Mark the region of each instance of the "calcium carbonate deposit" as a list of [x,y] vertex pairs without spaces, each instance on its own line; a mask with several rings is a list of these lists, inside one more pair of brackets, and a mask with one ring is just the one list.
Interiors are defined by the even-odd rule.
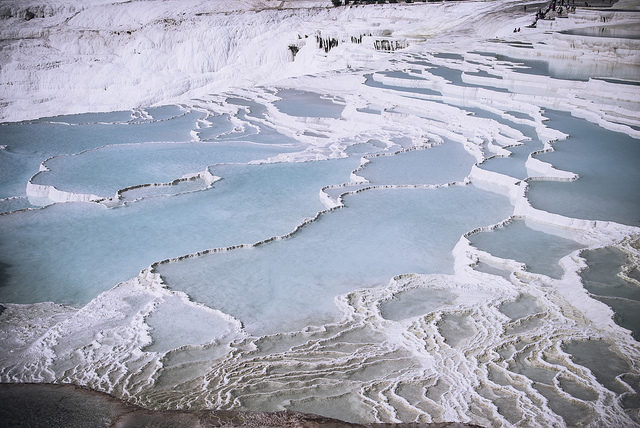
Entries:
[[292,410],[355,422],[462,422],[488,426],[640,426],[640,140],[640,3],[636,0],[569,6],[563,2],[493,1],[368,3],[361,1],[335,7],[328,1],[229,0],[225,1],[4,0],[0,8],[0,383],[70,383],[95,389],[148,409],[270,411]]

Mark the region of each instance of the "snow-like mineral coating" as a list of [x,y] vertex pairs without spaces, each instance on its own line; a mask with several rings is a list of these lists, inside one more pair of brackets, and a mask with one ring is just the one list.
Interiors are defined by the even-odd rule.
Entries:
[[640,201],[638,197],[640,148],[640,3],[636,0],[591,5],[530,25],[542,3],[522,1],[422,2],[331,7],[329,0],[230,0],[224,1],[4,0],[0,8],[0,182],[0,382],[43,382],[80,384],[152,409],[296,410],[358,422],[467,422],[487,426],[640,426],[640,351],[637,320],[640,248]]

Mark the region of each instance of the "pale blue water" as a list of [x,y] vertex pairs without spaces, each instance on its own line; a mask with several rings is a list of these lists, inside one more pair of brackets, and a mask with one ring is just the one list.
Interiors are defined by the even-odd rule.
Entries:
[[[497,115],[478,109],[466,109],[473,112],[476,116],[481,117],[489,118],[519,131],[526,137],[520,144],[506,148],[512,154],[507,157],[496,156],[486,160],[480,164],[480,168],[490,171],[501,173],[515,178],[522,179],[528,178],[529,174],[525,164],[530,154],[543,148],[543,144],[539,139],[536,131],[534,127],[512,122]],[[515,112],[507,112],[515,117],[529,118],[528,115],[519,114],[512,114]]]
[[[186,142],[191,140],[190,131],[195,128],[196,121],[203,114],[192,112],[164,121],[154,121],[123,123],[101,123],[85,122],[86,119],[104,121],[124,118],[125,111],[114,116],[105,113],[82,115],[61,116],[55,121],[41,121],[0,124],[0,145],[6,145],[6,150],[0,150],[0,198],[12,196],[25,196],[26,181],[38,171],[40,163],[52,155],[72,154],[105,146],[146,142]],[[72,124],[60,123],[67,121]]]
[[[450,82],[458,86],[473,88],[482,88],[493,91],[506,93],[510,92],[506,89],[492,86],[469,83],[465,82],[462,77],[462,71],[444,67],[438,67],[427,70],[430,73],[444,78]],[[470,72],[469,74],[496,79],[500,79],[501,77],[486,73],[480,72]]]
[[[270,243],[256,248],[236,250],[159,266],[158,270],[171,288],[184,291],[196,300],[239,318],[250,333],[259,334],[302,328],[310,322],[315,324],[334,319],[339,314],[333,300],[335,296],[358,288],[384,285],[397,273],[452,273],[453,263],[451,251],[464,231],[477,226],[490,224],[509,215],[511,207],[506,198],[468,186],[430,190],[416,189],[395,189],[373,190],[345,197],[346,208],[325,215],[289,239]],[[462,206],[474,207],[473,211],[458,208]]]
[[212,141],[237,141],[250,142],[260,144],[271,144],[286,147],[283,151],[295,148],[302,149],[300,142],[293,138],[285,135],[268,125],[257,119],[261,119],[264,115],[264,106],[258,103],[235,98],[233,103],[245,107],[238,111],[236,118],[242,121],[242,127],[237,127],[232,130],[225,129],[229,126],[224,122],[222,127],[216,126],[217,119],[214,119],[214,129],[210,130],[202,129],[204,139]]
[[77,155],[56,157],[45,164],[51,171],[41,173],[34,179],[33,183],[54,185],[57,189],[81,193],[92,193],[104,197],[113,196],[117,190],[138,184],[170,182],[188,173],[202,172],[207,166],[222,163],[243,163],[265,159],[283,152],[282,149],[269,145],[259,145],[236,142],[223,143],[149,143],[111,146]]
[[370,140],[363,143],[357,143],[349,146],[345,149],[345,153],[350,156],[357,155],[362,155],[372,153],[376,153],[382,151],[385,147],[384,143],[377,140]]
[[[410,137],[372,133],[345,143],[348,158],[309,162],[247,165],[248,162],[308,148],[293,137],[282,134],[268,116],[267,101],[229,96],[225,101],[240,108],[236,115],[188,111],[178,106],[161,106],[140,110],[72,115],[0,126],[0,186],[0,197],[20,196],[0,201],[0,212],[32,207],[23,195],[26,182],[48,156],[50,172],[39,174],[34,181],[67,190],[108,196],[127,186],[166,181],[206,169],[223,178],[206,191],[201,179],[169,186],[139,187],[123,194],[123,204],[107,206],[83,203],[56,204],[46,208],[0,215],[0,302],[28,303],[50,301],[80,306],[153,263],[205,250],[269,240],[264,244],[159,264],[157,268],[170,289],[184,291],[192,300],[236,317],[250,335],[300,330],[340,318],[336,297],[360,288],[383,287],[396,275],[404,273],[454,274],[452,250],[466,232],[502,221],[514,212],[507,197],[469,185],[422,188],[366,188],[373,186],[435,185],[464,180],[476,160],[460,144],[447,140],[439,146],[385,156],[414,144]],[[413,326],[402,340],[426,327],[427,358],[439,357],[430,350],[438,330],[446,344],[441,351],[464,346],[487,332],[475,308],[455,306],[457,297],[441,279],[441,289],[413,288],[375,304],[384,318],[383,334],[368,325],[327,338],[343,327],[325,326],[320,329],[235,344],[234,358],[269,357],[274,348],[295,353],[297,345],[315,347],[304,362],[277,367],[284,353],[260,368],[259,376],[308,370],[293,380],[312,393],[300,399],[293,390],[291,407],[359,420],[372,412],[348,382],[368,381],[372,394],[399,373],[405,375],[421,365],[406,348],[386,353],[386,333],[412,317]],[[548,111],[549,126],[571,134],[570,141],[556,143],[557,152],[538,156],[558,167],[579,173],[582,178],[572,183],[532,183],[529,195],[533,206],[582,218],[598,217],[637,225],[637,141],[564,114]],[[593,414],[559,394],[552,384],[558,368],[530,364],[528,357],[547,358],[537,348],[555,321],[546,316],[545,299],[523,289],[480,310],[505,318],[503,344],[491,350],[498,368],[526,376],[568,425],[585,424]],[[470,236],[472,244],[495,255],[524,262],[530,271],[560,278],[560,258],[584,246],[564,237],[567,231],[518,220],[505,227]],[[228,332],[217,314],[186,305],[176,296],[166,296],[146,320],[153,342],[143,350],[163,353],[184,345],[199,345]],[[622,262],[618,254],[606,252],[587,253],[588,269],[581,274],[589,292],[615,309],[617,322],[637,333],[637,292],[615,280],[615,272]],[[310,92],[282,89],[267,91],[282,98],[273,105],[296,121],[307,116],[320,123],[341,118],[343,99]],[[603,385],[621,394],[617,375],[627,376],[629,365],[601,343],[565,341],[564,351],[593,372]],[[210,345],[173,351],[158,375],[161,395],[185,379],[180,374],[196,375],[189,364],[210,368],[227,350]],[[464,108],[479,118],[491,119],[519,130],[531,140],[510,149],[512,157],[485,161],[480,167],[522,179],[528,177],[524,161],[541,145],[533,128],[515,123],[481,109]],[[285,239],[270,239],[288,234],[300,224],[326,209],[318,195],[323,186],[345,184],[364,155],[372,161],[357,173],[371,182],[326,190],[332,199],[347,191],[359,192],[344,197],[345,207],[326,212]],[[416,408],[456,390],[444,381],[410,376],[393,392],[417,391]],[[261,393],[281,386],[267,379],[264,385],[240,386],[234,391],[247,409],[270,409],[284,395]],[[477,392],[494,403],[510,422],[518,422],[518,403],[498,387]],[[427,79],[426,70],[466,88],[460,71],[415,61],[411,71]],[[330,399],[317,395],[317,377],[307,384],[299,379],[331,373],[343,389]],[[441,95],[436,91],[379,84],[368,73],[363,84],[403,94]],[[562,377],[561,388],[580,399],[594,400],[595,391]],[[332,370],[344,347],[367,355],[352,361],[345,372]],[[408,81],[422,78],[406,74],[407,62],[397,62],[399,70],[389,69],[378,73]],[[378,92],[362,111],[375,120],[382,107]],[[480,263],[475,269],[509,279],[510,272]],[[620,395],[623,408],[637,408],[637,394]],[[337,136],[328,131],[300,130],[333,141]],[[429,313],[449,307],[439,319],[429,320]],[[443,54],[439,58],[463,61],[463,56]],[[532,72],[554,73],[537,63]],[[192,131],[196,131],[203,142],[192,142]],[[396,404],[400,416],[412,411]],[[533,346],[517,337],[528,333]],[[520,119],[529,117],[521,112],[509,112]],[[257,344],[259,356],[246,350]],[[387,150],[383,140],[397,143]]]
[[37,208],[36,206],[32,205],[26,197],[15,197],[11,198],[5,199],[0,200],[0,214],[23,209],[30,208]]
[[133,277],[143,268],[156,261],[206,249],[242,243],[252,243],[275,235],[288,233],[303,219],[323,209],[318,196],[319,189],[326,184],[348,182],[349,172],[359,164],[359,158],[350,158],[323,162],[256,165],[224,165],[215,170],[223,179],[210,190],[167,198],[156,198],[142,201],[125,208],[109,209],[93,204],[58,204],[42,210],[0,216],[0,261],[8,267],[0,289],[0,301],[25,303],[47,301],[81,305],[117,283]]
[[442,184],[455,181],[462,181],[468,175],[476,159],[463,149],[465,148],[461,144],[450,141],[427,149],[414,150],[391,156],[380,156],[371,158],[369,162],[358,174],[367,179],[373,184],[392,184],[396,185],[419,184]]
[[[583,246],[574,241],[543,232],[545,226],[532,223],[530,228],[524,221],[516,220],[504,227],[488,232],[478,233],[468,237],[472,244],[480,249],[502,258],[512,259],[525,264],[530,272],[544,274],[556,278],[560,278],[563,272],[558,262],[563,257],[577,249],[583,248]],[[549,232],[554,231],[550,227]]]
[[199,139],[203,141],[212,141],[220,136],[233,130],[233,125],[228,114],[223,114],[221,115],[217,115],[209,116],[205,119],[211,124],[208,126],[199,128],[197,131]]
[[532,182],[527,195],[531,203],[535,208],[576,218],[595,220],[608,220],[635,226],[640,225],[640,192],[636,191],[640,184],[640,170],[637,163],[640,158],[640,141],[624,134],[603,129],[583,119],[576,118],[567,113],[547,110],[544,115],[550,119],[549,126],[571,135],[568,139],[554,143],[554,151],[537,155],[538,159],[548,162],[558,168],[579,174],[580,178],[573,182]]
[[0,150],[0,198],[5,198],[15,196],[25,196],[27,181],[39,170],[39,166],[43,159],[41,155],[33,154],[15,153],[10,149]]
[[292,116],[303,117],[315,117],[340,118],[342,112],[344,108],[344,104],[337,103],[332,100],[321,96],[320,94],[306,91],[285,89],[277,91],[276,95],[282,99],[273,104],[282,112]]
[[383,302],[380,306],[381,315],[386,319],[397,321],[426,314],[445,305],[452,304],[455,300],[456,295],[446,290],[417,288],[405,291],[394,295],[392,299]]
[[[104,204],[112,208],[121,205],[125,205],[145,199],[163,197],[174,196],[182,194],[205,190],[209,188],[210,184],[205,180],[200,177],[195,179],[173,181],[173,182],[160,185],[151,185],[135,186],[119,192],[119,199],[103,201]],[[211,166],[206,169],[211,172]]]
[[[463,71],[443,66],[437,66],[423,59],[423,60],[412,62],[412,64],[421,65],[427,68],[426,72],[430,74],[444,78],[449,82],[457,86],[474,88],[473,87],[485,89],[498,92],[510,92],[506,89],[497,87],[464,82],[462,75]],[[501,76],[490,74],[482,70],[478,72],[464,72],[467,74],[493,78],[496,79],[501,79]]]
[[145,109],[146,113],[150,115],[153,120],[165,120],[172,119],[187,113],[188,112],[175,105],[167,105],[161,106],[153,107]]
[[564,58],[556,60],[536,60],[511,57],[499,54],[489,54],[489,56],[493,56],[499,61],[503,61],[518,64],[512,69],[518,73],[542,76],[548,76],[556,79],[560,79],[582,81],[586,81],[592,78],[612,78],[637,80],[640,75],[640,65],[633,63],[629,63],[617,62],[617,63],[593,61],[582,61],[579,59],[575,59]]
[[508,147],[507,150],[512,154],[506,158],[497,156],[487,160],[480,165],[480,168],[504,174],[515,178],[522,179],[528,178],[529,174],[525,164],[530,154],[541,149],[543,145],[537,138],[532,127],[530,132],[524,131],[525,135],[533,137],[532,139],[525,141],[520,145]]
[[[204,115],[195,111],[187,114],[163,121],[141,122],[106,124],[89,124],[71,125],[49,122],[18,123],[2,124],[0,128],[0,141],[13,151],[17,153],[36,153],[47,156],[65,153],[77,153],[84,150],[110,145],[127,143],[146,142],[178,142],[191,140],[189,132],[195,128],[195,121]],[[59,120],[64,121],[66,116],[61,116]]]
[[497,276],[500,276],[508,280],[510,276],[510,271],[506,269],[501,269],[494,267],[482,262],[480,262],[473,266],[474,270],[481,272],[486,273]]
[[225,100],[229,104],[241,106],[245,108],[247,116],[255,118],[266,118],[267,109],[264,105],[252,100],[241,98],[234,97],[230,97]]

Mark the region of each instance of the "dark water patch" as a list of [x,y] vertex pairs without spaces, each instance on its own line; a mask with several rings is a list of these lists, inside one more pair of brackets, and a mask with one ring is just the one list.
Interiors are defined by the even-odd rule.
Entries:
[[548,368],[543,366],[531,364],[532,356],[534,349],[533,347],[524,346],[524,347],[516,352],[513,357],[508,363],[510,371],[523,375],[534,382],[534,384],[539,383],[546,385],[553,385],[553,380],[557,373],[555,369]]
[[327,135],[313,132],[311,131],[305,131],[304,130],[303,135],[318,138],[329,138]]
[[462,71],[442,66],[434,66],[426,71],[430,74],[441,77],[452,83],[457,86],[468,86],[462,79]]
[[485,57],[489,57],[496,58],[497,53],[494,53],[486,51],[471,51],[470,53],[478,55]]
[[640,31],[638,26],[633,24],[617,24],[619,25],[600,26],[577,28],[559,32],[563,34],[592,37],[615,38],[631,39],[634,40],[640,39]]
[[534,388],[546,398],[549,406],[555,413],[561,416],[569,427],[585,426],[594,419],[594,411],[588,406],[575,400],[568,399],[557,391],[556,387],[538,382],[534,382]]
[[640,341],[640,301],[625,298],[601,296],[594,296],[594,298],[608,305],[614,311],[614,315],[613,319],[616,324],[631,331],[635,340]]
[[597,340],[591,340],[587,341],[574,341],[566,343],[562,345],[562,350],[571,355],[571,359],[577,364],[587,367],[595,376],[599,383],[611,391],[618,393],[623,393],[627,391],[623,384],[617,380],[618,377],[630,371],[630,367],[627,361],[623,359],[610,349],[609,344],[603,341]]
[[372,108],[367,107],[365,108],[358,108],[356,109],[358,112],[370,114],[379,115],[381,114],[381,110],[377,110]]
[[626,254],[613,247],[583,251],[582,255],[589,267],[580,273],[585,288],[596,299],[608,305],[614,312],[614,321],[623,328],[629,329],[636,340],[640,341],[640,287],[627,281],[622,277],[618,275],[624,266],[630,262]]
[[412,93],[416,93],[426,95],[436,96],[440,96],[442,94],[438,91],[424,88],[406,87],[392,85],[388,85],[378,81],[374,80],[371,74],[368,74],[364,76],[366,77],[365,84],[366,86],[377,88],[392,90],[400,92]]
[[492,74],[484,70],[478,70],[480,71],[470,72],[465,72],[466,75],[468,75],[480,77],[492,78],[502,80],[503,78],[502,76],[498,75]]
[[547,61],[539,60],[524,59],[506,56],[501,54],[496,54],[495,56],[496,60],[504,62],[509,62],[519,65],[521,66],[513,69],[519,73],[534,75],[555,77],[551,73],[549,68],[549,64]]
[[625,253],[613,247],[606,247],[600,249],[582,251],[582,256],[589,267],[581,272],[583,282],[588,291],[599,296],[622,297],[640,301],[640,288],[622,278],[618,274],[630,261]]
[[532,120],[532,118],[529,114],[516,111],[506,111],[505,113],[509,114],[510,115],[519,119]]
[[430,62],[425,59],[419,59],[421,60],[407,61],[407,64],[423,66],[424,67],[433,67],[436,65],[431,62]]
[[620,402],[623,408],[627,409],[631,409],[631,410],[640,408],[640,394],[635,394],[627,393],[629,394],[624,394],[621,398]]
[[436,53],[432,55],[437,58],[446,59],[460,60],[464,60],[464,58],[462,55],[453,53]]
[[3,262],[0,262],[0,287],[4,287],[8,284],[9,274],[9,268],[12,267],[8,264]]
[[640,131],[640,126],[631,125],[626,123],[622,123],[613,121],[611,123],[627,126],[632,129],[636,131]]
[[613,83],[621,85],[623,85],[640,86],[640,81],[634,80],[617,79],[604,77],[594,77],[594,79],[598,80],[602,80],[609,83]]
[[595,401],[598,397],[597,393],[583,385],[577,383],[564,377],[560,376],[559,381],[560,388],[571,395],[581,400],[590,401]]
[[46,117],[32,121],[35,122],[39,122],[43,123],[48,122],[52,122],[74,124],[108,123],[123,123],[132,121],[134,118],[133,111],[127,111],[103,112],[84,113]]
[[[429,69],[428,72],[432,74],[443,78],[447,80],[456,86],[481,88],[497,92],[507,93],[510,91],[504,88],[503,88],[486,85],[482,85],[465,82],[462,78],[462,71],[442,66],[438,66]],[[489,75],[487,76],[493,78],[499,78],[495,76]]]

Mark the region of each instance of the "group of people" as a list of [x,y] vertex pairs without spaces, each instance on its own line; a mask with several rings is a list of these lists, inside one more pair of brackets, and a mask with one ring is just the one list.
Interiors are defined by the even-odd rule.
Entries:
[[[561,17],[566,16],[567,13],[571,12],[575,12],[575,0],[552,0],[544,12],[540,7],[538,10],[535,17],[535,20],[531,26],[531,27],[535,27],[538,20],[543,19],[550,19],[554,18],[558,16]],[[524,9],[526,12],[526,5]]]

